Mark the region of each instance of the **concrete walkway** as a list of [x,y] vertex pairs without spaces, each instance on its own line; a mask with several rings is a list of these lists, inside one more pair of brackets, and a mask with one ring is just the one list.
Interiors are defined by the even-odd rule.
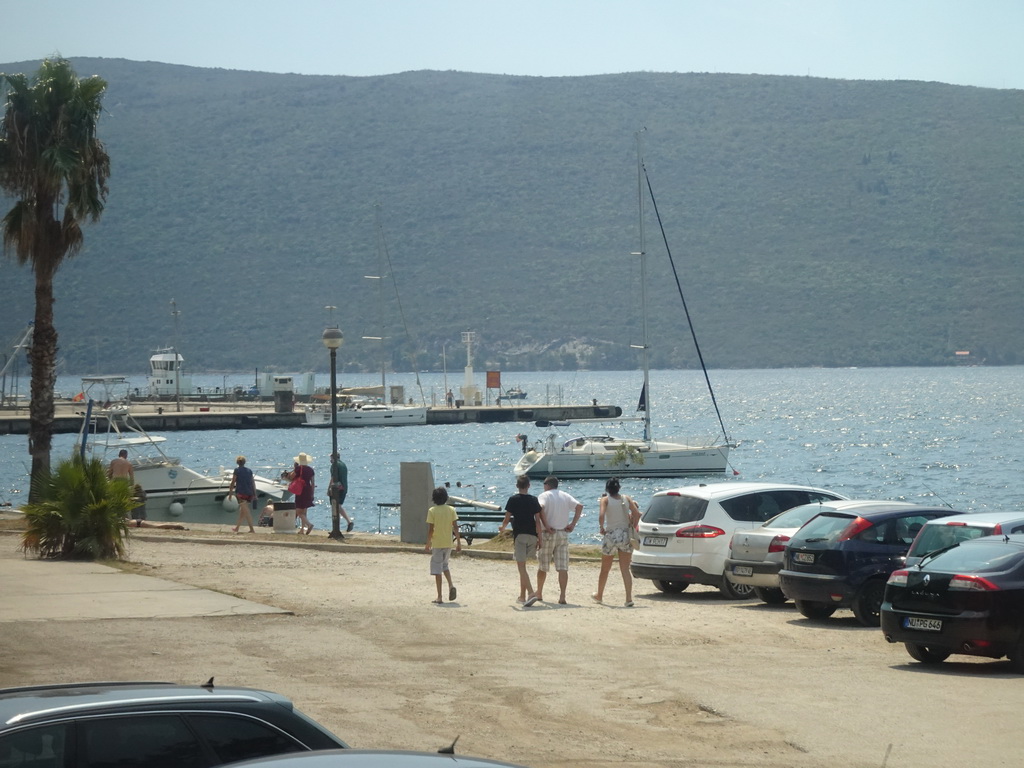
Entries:
[[87,562],[53,561],[24,556],[7,545],[14,544],[13,537],[2,537],[0,551],[0,623],[54,620],[89,620],[131,618],[168,618],[265,614],[287,614],[291,612],[219,593],[153,577],[126,573],[115,568]]

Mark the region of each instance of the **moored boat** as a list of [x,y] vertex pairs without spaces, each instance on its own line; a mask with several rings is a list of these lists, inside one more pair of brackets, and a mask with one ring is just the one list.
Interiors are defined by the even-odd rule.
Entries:
[[726,470],[729,445],[689,445],[656,440],[616,437],[609,435],[585,435],[560,441],[554,433],[543,441],[527,449],[515,467],[515,474],[539,479],[552,475],[567,479],[607,478],[614,476],[637,477],[673,477],[718,474]]
[[[673,477],[725,473],[731,444],[727,436],[723,441],[698,441],[683,443],[654,440],[652,436],[646,278],[646,245],[644,231],[645,189],[646,173],[638,134],[637,141],[637,171],[639,222],[639,251],[631,255],[639,256],[643,339],[640,346],[643,372],[643,384],[637,410],[642,412],[643,438],[616,438],[609,435],[582,435],[559,441],[558,436],[553,434],[531,447],[524,443],[524,453],[514,467],[515,474],[538,478],[554,475],[564,478],[606,478],[614,476],[637,477]],[[714,395],[705,369],[705,375],[713,402]],[[538,422],[538,426],[559,426],[548,422]]]
[[[337,427],[344,428],[374,426],[426,425],[427,408],[423,406],[408,406],[366,402],[357,402],[343,408],[339,407],[337,413]],[[331,405],[327,404],[314,404],[307,406],[305,414],[305,426],[330,427],[332,423]]]
[[[124,400],[106,407],[100,407],[90,398],[85,413],[77,447],[82,455],[90,454],[106,463],[125,449],[133,468],[135,482],[145,493],[146,520],[189,523],[233,523],[238,509],[237,501],[226,493],[231,481],[233,468],[204,474],[182,464],[180,459],[167,455],[164,450],[165,437],[147,433],[130,414],[130,405]],[[257,498],[253,503],[254,513],[268,504],[280,502],[289,494],[281,480],[255,475]],[[105,384],[127,383],[126,378],[106,377]]]

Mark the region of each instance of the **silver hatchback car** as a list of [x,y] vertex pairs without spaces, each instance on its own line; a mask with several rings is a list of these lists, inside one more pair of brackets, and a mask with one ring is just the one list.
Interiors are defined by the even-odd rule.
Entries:
[[641,542],[632,559],[631,572],[635,579],[651,579],[661,592],[681,592],[693,583],[715,586],[728,598],[738,599],[751,597],[753,585],[735,583],[724,577],[730,537],[736,532],[754,529],[780,513],[794,507],[823,501],[845,499],[842,495],[824,489],[805,486],[760,482],[732,481],[681,487],[656,493],[643,513],[638,528]]
[[925,523],[916,536],[906,557],[905,566],[915,566],[926,556],[939,550],[948,549],[964,541],[985,536],[994,535],[1024,533],[1024,512],[978,512],[957,515],[935,519]]
[[795,507],[774,517],[759,527],[737,531],[731,537],[728,556],[725,565],[725,577],[736,585],[749,587],[761,601],[771,604],[783,604],[787,599],[779,585],[779,577],[786,545],[794,533],[803,525],[818,514],[822,507],[820,501],[813,504]]

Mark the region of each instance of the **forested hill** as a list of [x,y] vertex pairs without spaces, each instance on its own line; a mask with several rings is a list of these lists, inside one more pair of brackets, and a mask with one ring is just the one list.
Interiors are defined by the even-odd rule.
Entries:
[[[477,331],[476,369],[634,368],[640,333],[637,275],[637,182],[634,134],[644,126],[647,171],[703,355],[709,367],[844,366],[950,364],[959,349],[991,364],[1024,363],[1024,93],[919,82],[860,82],[791,77],[638,73],[585,77],[541,78],[426,71],[362,78],[268,74],[105,59],[72,59],[79,76],[99,74],[110,83],[100,130],[113,162],[109,201],[102,221],[85,229],[85,250],[62,269],[55,287],[64,372],[142,373],[151,350],[177,341],[192,371],[326,369],[320,334],[333,316],[347,337],[339,358],[347,371],[376,365],[382,316],[397,370],[440,368],[443,344],[452,357],[463,331]],[[652,361],[656,367],[690,367],[698,364],[652,205],[647,205]],[[33,315],[32,273],[5,259],[0,340],[15,338]],[[376,204],[402,307],[363,275],[379,274]],[[33,73],[39,62],[0,64],[0,71]],[[415,363],[402,333],[401,314],[409,321]]]

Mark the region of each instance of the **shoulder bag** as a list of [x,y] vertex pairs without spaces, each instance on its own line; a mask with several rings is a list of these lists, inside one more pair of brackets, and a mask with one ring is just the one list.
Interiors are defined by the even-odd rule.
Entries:
[[302,494],[306,486],[306,481],[297,471],[296,477],[288,484],[288,491],[297,497]]

